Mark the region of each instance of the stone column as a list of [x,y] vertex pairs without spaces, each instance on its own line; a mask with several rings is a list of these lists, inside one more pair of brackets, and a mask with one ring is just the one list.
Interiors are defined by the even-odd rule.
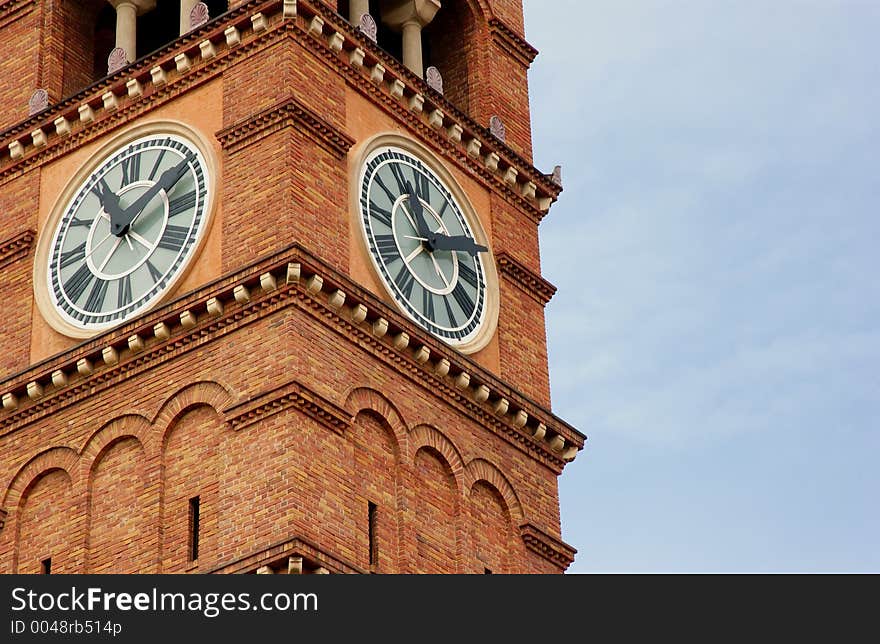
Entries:
[[116,9],[116,47],[124,49],[129,62],[134,62],[137,58],[136,44],[137,40],[137,17],[155,8],[157,0],[109,0],[110,4]]
[[366,13],[369,13],[369,0],[350,0],[349,15],[349,22],[356,26],[358,26],[361,16]]
[[441,7],[440,0],[382,0],[382,21],[390,28],[403,34],[403,64],[420,77],[424,76],[421,35],[422,29],[429,24]]
[[181,0],[180,4],[179,35],[184,35],[190,31],[190,15],[194,7],[201,0]]
[[117,48],[122,48],[126,53],[127,60],[130,62],[137,60],[136,43],[136,27],[137,7],[132,1],[121,0],[114,4],[116,12],[116,38],[115,43]]

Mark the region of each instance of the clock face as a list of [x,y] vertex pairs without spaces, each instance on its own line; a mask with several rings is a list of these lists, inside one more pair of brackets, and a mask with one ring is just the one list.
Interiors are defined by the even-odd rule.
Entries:
[[159,133],[142,137],[120,146],[98,160],[65,207],[50,242],[46,279],[50,303],[66,328],[94,332],[115,326],[142,312],[161,297],[184,271],[205,231],[210,205],[211,183],[206,160],[197,146],[180,135]]
[[487,290],[483,258],[488,249],[479,245],[463,211],[443,181],[419,158],[399,148],[383,147],[367,157],[361,176],[360,191],[360,216],[370,254],[379,275],[400,308],[419,325],[448,344],[459,347],[467,345],[481,332],[486,318]]

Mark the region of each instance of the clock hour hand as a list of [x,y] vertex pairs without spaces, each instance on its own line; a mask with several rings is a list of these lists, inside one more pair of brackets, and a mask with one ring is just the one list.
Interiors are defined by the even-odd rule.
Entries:
[[121,221],[124,217],[123,211],[120,205],[120,199],[118,195],[108,187],[106,183],[102,180],[98,185],[99,200],[102,208],[106,214],[110,217],[111,226]]
[[153,197],[162,191],[169,192],[186,173],[189,163],[195,160],[195,155],[191,153],[179,163],[163,172],[158,181],[122,212],[118,222],[111,222],[111,229],[114,235],[119,237],[126,234],[131,224],[139,215]]
[[414,218],[419,237],[424,238],[426,242],[429,252],[435,250],[434,239],[436,234],[429,227],[425,219],[423,207],[416,192],[414,190],[409,182],[407,182],[407,187],[409,207]]
[[471,256],[475,256],[481,252],[487,252],[489,248],[475,243],[473,239],[465,235],[455,236],[448,236],[437,232],[434,236],[434,247],[436,250],[459,251],[468,252]]

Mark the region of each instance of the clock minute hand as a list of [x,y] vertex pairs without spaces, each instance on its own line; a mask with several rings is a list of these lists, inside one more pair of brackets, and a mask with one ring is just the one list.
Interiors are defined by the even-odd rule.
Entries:
[[481,252],[487,252],[488,248],[482,245],[476,244],[472,238],[463,235],[457,236],[449,236],[438,233],[434,235],[434,246],[436,250],[459,251],[468,252],[471,256],[475,256]]
[[114,235],[120,236],[126,233],[130,225],[140,214],[143,209],[155,195],[162,191],[169,192],[184,175],[189,164],[195,157],[191,153],[175,166],[164,171],[157,182],[122,212],[122,216],[117,224],[112,224],[112,230]]

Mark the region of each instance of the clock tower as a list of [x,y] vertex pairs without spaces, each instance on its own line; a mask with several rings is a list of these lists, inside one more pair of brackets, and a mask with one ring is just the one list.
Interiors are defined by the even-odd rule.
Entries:
[[6,52],[0,61],[0,305],[4,322],[0,347],[0,571],[15,573],[548,573],[565,571],[576,551],[562,540],[557,478],[583,447],[585,437],[551,412],[544,309],[556,289],[541,277],[537,227],[561,192],[559,172],[545,173],[532,166],[527,70],[537,53],[525,40],[521,0],[0,0],[0,31]]

